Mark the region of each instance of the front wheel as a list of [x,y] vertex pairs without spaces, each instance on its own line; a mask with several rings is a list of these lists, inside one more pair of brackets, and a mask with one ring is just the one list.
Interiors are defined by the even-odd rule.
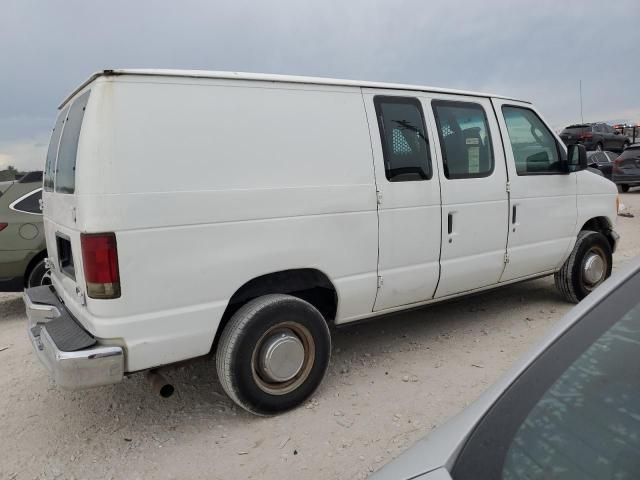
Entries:
[[577,303],[585,297],[611,275],[612,265],[612,255],[610,243],[603,234],[593,231],[581,231],[578,236],[574,247],[569,257],[558,272],[554,276],[556,286],[567,300],[573,303]]
[[626,193],[629,191],[630,187],[628,184],[619,184],[617,185],[619,193]]
[[222,332],[216,354],[216,368],[222,387],[232,400],[249,412],[260,415],[270,415],[291,409],[299,405],[313,393],[323,379],[329,363],[331,348],[330,333],[326,321],[317,309],[306,301],[289,295],[273,294],[256,298],[241,307],[233,316]]

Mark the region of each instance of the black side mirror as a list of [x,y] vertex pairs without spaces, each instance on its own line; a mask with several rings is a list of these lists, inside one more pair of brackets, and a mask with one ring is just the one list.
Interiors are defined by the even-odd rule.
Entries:
[[569,172],[574,172],[586,169],[588,165],[586,152],[586,148],[580,144],[573,144],[568,146],[568,159],[567,164]]

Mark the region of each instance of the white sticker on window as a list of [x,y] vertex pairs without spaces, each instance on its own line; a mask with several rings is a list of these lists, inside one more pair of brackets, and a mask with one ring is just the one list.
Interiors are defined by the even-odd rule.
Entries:
[[477,138],[466,138],[465,142],[467,146],[468,145],[478,145],[479,143],[479,139]]
[[468,149],[468,174],[478,174],[480,171],[480,147],[472,147]]

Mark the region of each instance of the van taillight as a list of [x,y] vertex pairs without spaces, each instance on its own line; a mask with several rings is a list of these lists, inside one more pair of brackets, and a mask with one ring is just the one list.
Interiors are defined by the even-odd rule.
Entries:
[[619,157],[613,161],[612,170],[613,171],[611,172],[620,174],[624,173],[623,169],[621,167],[624,161],[624,160]]
[[90,298],[101,299],[108,299],[119,298],[121,293],[120,284],[116,238],[114,233],[102,233],[98,234],[81,234],[81,244],[84,274],[87,288],[87,293]]
[[0,231],[4,230],[8,225],[7,223],[0,223]]

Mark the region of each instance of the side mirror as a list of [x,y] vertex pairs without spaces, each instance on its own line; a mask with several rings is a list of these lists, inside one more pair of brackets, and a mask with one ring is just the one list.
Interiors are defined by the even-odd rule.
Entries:
[[588,165],[587,164],[587,160],[586,149],[584,145],[578,144],[573,144],[568,147],[568,172],[574,172],[586,169]]

